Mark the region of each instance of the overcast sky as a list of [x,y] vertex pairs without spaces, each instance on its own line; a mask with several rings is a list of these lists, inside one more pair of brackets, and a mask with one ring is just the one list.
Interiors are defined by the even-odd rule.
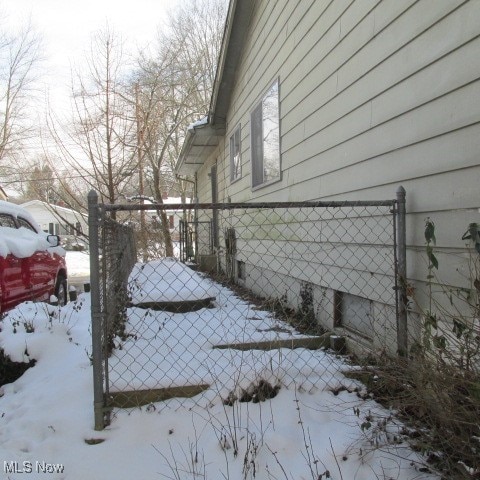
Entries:
[[103,28],[107,24],[123,37],[126,50],[134,52],[139,47],[145,46],[154,41],[157,27],[164,21],[167,12],[182,0],[35,0],[0,0],[0,9],[4,22],[10,26],[24,24],[31,18],[32,25],[43,37],[45,60],[44,64],[45,70],[44,82],[51,95],[61,95],[62,89],[67,95],[70,82],[70,66],[81,62],[84,52],[89,48],[91,34]]

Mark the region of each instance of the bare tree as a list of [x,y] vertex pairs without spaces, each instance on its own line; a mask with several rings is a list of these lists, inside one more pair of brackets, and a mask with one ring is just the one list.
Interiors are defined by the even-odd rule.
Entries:
[[126,99],[123,83],[123,68],[125,64],[123,54],[122,39],[107,26],[104,30],[97,32],[93,37],[85,68],[72,75],[72,121],[67,131],[52,114],[49,119],[49,129],[55,140],[58,148],[57,154],[61,161],[62,168],[72,172],[83,172],[81,186],[98,190],[102,202],[113,203],[124,194],[137,168],[134,115],[132,102]]
[[[140,163],[147,166],[141,170],[145,173],[145,180],[157,203],[162,203],[163,193],[167,193],[175,186],[182,194],[184,200],[188,183],[176,179],[173,173],[174,165],[179,155],[185,132],[189,124],[207,113],[215,75],[217,59],[221,43],[226,12],[226,0],[189,0],[171,13],[164,33],[159,33],[157,49],[154,56],[150,58],[142,56],[139,61],[139,69],[134,79],[135,91],[136,125],[141,134],[137,136]],[[162,211],[160,215],[167,256],[173,255],[173,251],[166,212]]]
[[223,0],[188,0],[170,13],[167,37],[160,38],[160,49],[165,53],[165,46],[183,74],[181,86],[186,90],[183,100],[197,121],[199,115],[203,115],[207,112],[215,76],[217,63],[224,30],[227,2]]
[[[49,160],[49,165],[55,169],[57,185],[62,185],[64,177],[78,174],[81,178],[76,182],[83,190],[93,188],[98,190],[102,202],[114,203],[120,198],[150,196],[157,203],[162,203],[163,195],[174,190],[181,192],[184,199],[188,183],[175,179],[173,168],[180,151],[187,126],[207,112],[214,78],[218,52],[220,47],[226,10],[225,0],[189,0],[172,13],[165,28],[159,35],[154,55],[140,55],[136,69],[130,69],[127,80],[121,39],[108,27],[93,37],[87,67],[72,76],[73,119],[67,132],[51,113],[48,126],[58,146],[57,158]],[[164,255],[173,256],[174,252],[166,210],[159,210],[155,244],[162,244]],[[62,191],[74,200],[79,197],[69,184]],[[145,224],[145,216],[139,212],[140,223]]]
[[34,164],[27,167],[28,175],[27,173],[26,185],[25,200],[40,200],[47,203],[55,203],[56,199],[55,191],[56,191],[54,172],[44,158],[37,158]]
[[16,32],[8,31],[0,24],[0,163],[3,173],[10,171],[11,161],[8,166],[5,159],[16,160],[26,141],[33,137],[35,121],[32,117],[31,106],[35,96],[35,81],[38,80],[36,68],[41,60],[41,40],[32,27],[30,22]]

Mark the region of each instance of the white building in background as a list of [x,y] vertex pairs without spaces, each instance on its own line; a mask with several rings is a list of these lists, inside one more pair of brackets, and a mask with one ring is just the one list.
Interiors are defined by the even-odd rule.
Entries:
[[[169,228],[171,233],[176,237],[177,237],[180,227],[180,222],[183,217],[183,211],[175,209],[166,209],[165,211],[168,221]],[[162,199],[162,203],[165,205],[178,205],[183,203],[181,197],[169,197],[165,195]],[[148,211],[147,209],[146,213],[146,217],[149,222],[155,222],[159,221],[158,214],[155,210]],[[152,205],[156,204],[152,198],[143,198],[143,203]],[[184,203],[191,204],[191,198],[186,198]],[[131,197],[130,201],[135,200],[139,200],[135,197]],[[173,239],[178,241],[178,238]]]
[[[183,217],[183,212],[178,210],[166,210],[166,213],[169,220],[169,225],[171,232],[175,232],[176,236],[180,230],[180,222]],[[163,199],[163,203],[167,205],[181,204],[182,202],[181,197],[167,197]],[[190,198],[186,198],[184,202],[188,204],[192,202]],[[175,237],[174,240],[178,240]]]
[[88,233],[88,216],[72,209],[51,204],[38,200],[33,200],[22,204],[21,206],[30,212],[34,217],[44,232],[61,236],[64,243],[71,243],[74,239],[83,240]]

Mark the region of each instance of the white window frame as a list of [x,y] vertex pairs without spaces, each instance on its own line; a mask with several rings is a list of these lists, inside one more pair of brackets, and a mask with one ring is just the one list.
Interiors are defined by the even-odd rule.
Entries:
[[230,138],[230,179],[232,183],[238,180],[242,177],[241,152],[241,125],[239,124],[235,129]]
[[[281,180],[280,130],[280,108],[279,79],[277,78],[271,85],[251,113],[251,155],[252,177],[252,189],[259,188]],[[267,115],[270,110],[270,119]]]

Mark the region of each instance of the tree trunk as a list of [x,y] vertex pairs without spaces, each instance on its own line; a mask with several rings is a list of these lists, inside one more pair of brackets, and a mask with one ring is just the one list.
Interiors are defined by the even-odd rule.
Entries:
[[[165,210],[163,209],[157,212],[159,216],[165,247],[165,253],[166,257],[174,257],[173,243],[170,231],[168,218]],[[160,187],[160,178],[158,172],[154,171],[155,199],[158,204],[163,204],[162,193]]]

